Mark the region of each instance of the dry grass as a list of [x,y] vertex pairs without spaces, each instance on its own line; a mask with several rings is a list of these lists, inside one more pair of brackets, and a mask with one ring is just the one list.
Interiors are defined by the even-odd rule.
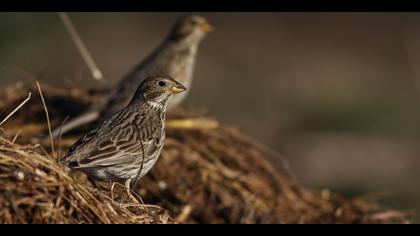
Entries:
[[0,223],[7,223],[165,223],[170,222],[169,215],[158,208],[151,208],[147,213],[142,206],[135,206],[129,203],[120,203],[111,199],[109,194],[92,188],[84,183],[79,183],[67,173],[50,157],[40,154],[37,147],[33,145],[16,145],[1,136],[0,144]]
[[[147,204],[153,204],[166,209],[176,222],[181,223],[395,223],[407,222],[409,214],[388,210],[360,199],[346,199],[327,190],[320,191],[307,188],[288,179],[268,162],[263,152],[237,130],[219,125],[208,129],[169,129],[167,133],[167,141],[161,157],[150,173],[140,181],[136,190]],[[0,140],[0,222],[7,223],[27,222],[38,223],[44,222],[53,223],[161,223],[172,222],[171,218],[157,206],[148,206],[148,212],[143,206],[125,202],[123,196],[112,200],[108,185],[96,191],[84,180],[67,175],[47,154],[35,146],[37,138],[47,133],[42,104],[39,99],[34,98],[6,124],[5,132]],[[52,118],[51,123],[58,127],[66,115],[74,115],[70,111],[80,111],[93,96],[85,91],[57,93],[57,89],[51,90],[43,88],[46,102]],[[22,88],[18,91],[22,96],[4,97],[0,109],[7,111],[23,100],[28,91]],[[72,144],[81,133],[75,132],[72,137],[62,138],[63,151]],[[188,112],[180,110],[175,118],[198,118]],[[17,143],[32,143],[29,145],[20,145],[10,142],[15,138],[17,130],[21,130]],[[44,144],[51,151],[47,140]],[[85,99],[74,99],[78,96]]]

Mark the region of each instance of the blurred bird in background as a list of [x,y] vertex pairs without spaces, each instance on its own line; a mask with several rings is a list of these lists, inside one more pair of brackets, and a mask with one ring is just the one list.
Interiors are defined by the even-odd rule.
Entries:
[[[90,108],[61,127],[54,130],[51,136],[56,137],[88,123],[102,121],[123,108],[128,104],[137,87],[147,76],[157,74],[164,74],[170,76],[181,83],[187,88],[191,86],[194,68],[198,47],[200,43],[209,32],[213,31],[212,25],[203,17],[195,15],[187,15],[179,18],[166,38],[151,54],[125,76],[118,83],[111,91],[107,98],[100,102],[92,104]],[[184,93],[178,96],[169,104],[168,109],[172,109],[182,102],[188,93]]]

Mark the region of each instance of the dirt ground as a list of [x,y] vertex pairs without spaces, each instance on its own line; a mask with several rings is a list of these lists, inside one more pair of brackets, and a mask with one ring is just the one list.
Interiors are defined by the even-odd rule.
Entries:
[[[100,189],[93,188],[83,174],[68,174],[53,160],[64,153],[68,147],[80,137],[86,127],[58,140],[54,140],[54,154],[48,137],[46,117],[43,105],[35,87],[21,84],[4,89],[0,94],[0,122],[32,92],[31,99],[16,112],[1,126],[0,147],[0,223],[7,223],[409,223],[413,212],[399,212],[359,198],[347,199],[327,189],[312,189],[301,185],[283,171],[275,169],[268,160],[266,151],[235,128],[224,126],[211,119],[210,126],[188,128],[168,127],[166,144],[159,160],[150,173],[140,181],[135,189],[137,195],[141,196],[144,204],[137,204],[125,196],[123,188],[118,186],[111,191],[110,185],[106,183],[102,184]],[[92,100],[100,98],[103,91],[87,91],[76,89],[65,89],[43,84],[42,86],[52,126],[57,128],[66,116],[73,116],[87,107]],[[182,110],[178,110],[169,116],[168,125],[173,119],[203,118],[210,119]]]

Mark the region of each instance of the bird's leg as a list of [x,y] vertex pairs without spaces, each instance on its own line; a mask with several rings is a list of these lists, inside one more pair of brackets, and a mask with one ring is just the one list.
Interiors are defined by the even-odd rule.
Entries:
[[137,204],[140,204],[140,202],[133,196],[131,192],[131,188],[130,183],[131,183],[131,179],[127,179],[125,182],[125,186],[127,194],[127,196]]
[[112,182],[111,189],[110,188],[111,196],[112,201],[114,201],[114,192],[115,182]]
[[92,186],[97,189],[99,189],[98,186],[93,178],[89,177],[87,177],[87,179]]
[[197,130],[208,129],[215,129],[219,127],[219,125],[217,121],[211,119],[201,118],[187,118],[183,119],[168,119],[166,122],[166,127],[169,129],[193,129]]

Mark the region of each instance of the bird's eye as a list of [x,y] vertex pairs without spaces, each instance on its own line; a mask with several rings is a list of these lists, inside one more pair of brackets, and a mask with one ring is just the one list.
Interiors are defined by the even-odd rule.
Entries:
[[163,87],[167,84],[163,81],[159,81],[158,84],[160,87]]

